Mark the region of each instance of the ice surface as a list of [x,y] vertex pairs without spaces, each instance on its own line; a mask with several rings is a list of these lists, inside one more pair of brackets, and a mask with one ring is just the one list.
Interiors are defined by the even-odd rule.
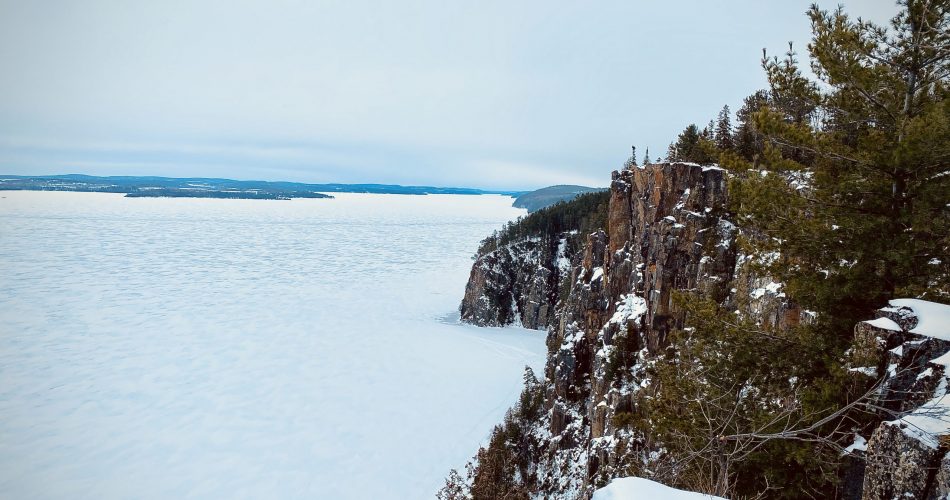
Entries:
[[510,198],[495,196],[419,196],[334,194],[338,198],[283,201],[141,198],[95,193],[5,192],[0,200],[0,498],[431,498],[450,468],[462,466],[517,397],[525,363],[540,371],[545,355],[543,332],[465,327],[438,321],[457,308],[478,241],[523,211],[510,208]]
[[615,478],[605,487],[594,492],[592,500],[686,500],[724,500],[720,497],[675,489],[647,479],[635,477]]

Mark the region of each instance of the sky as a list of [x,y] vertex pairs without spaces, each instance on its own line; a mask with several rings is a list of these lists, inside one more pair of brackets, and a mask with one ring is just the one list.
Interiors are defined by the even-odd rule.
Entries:
[[[0,1],[0,174],[152,175],[316,182],[366,182],[529,190],[554,184],[605,186],[636,144],[639,160],[648,147],[653,158],[665,154],[666,147],[688,123],[706,124],[727,103],[735,112],[744,97],[767,84],[760,66],[762,47],[780,55],[793,40],[803,61],[810,32],[805,12],[812,0],[520,1],[382,0],[156,1]],[[891,0],[845,0],[846,11],[881,23],[898,10]],[[838,2],[819,1],[821,7],[834,8]]]

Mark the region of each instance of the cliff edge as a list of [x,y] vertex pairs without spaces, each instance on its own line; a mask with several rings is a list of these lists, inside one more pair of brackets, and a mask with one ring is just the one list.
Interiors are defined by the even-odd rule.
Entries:
[[[687,454],[659,438],[656,404],[668,390],[661,382],[660,370],[676,368],[679,351],[671,352],[671,334],[696,331],[688,309],[677,297],[685,293],[700,296],[772,333],[806,325],[814,316],[784,295],[782,284],[765,275],[760,262],[777,256],[745,254],[729,204],[729,174],[721,168],[687,163],[660,163],[614,172],[600,228],[589,231],[574,230],[542,235],[529,232],[483,249],[476,258],[461,308],[463,321],[479,325],[513,324],[547,329],[548,356],[543,380],[527,373],[523,399],[493,435],[492,444],[480,451],[467,481],[472,498],[491,498],[482,487],[489,482],[520,494],[545,498],[589,498],[596,489],[619,477],[640,476],[681,487],[683,465],[704,454],[730,456],[725,452]],[[896,302],[878,312],[878,319],[856,325],[853,346],[840,363],[855,387],[870,388],[861,401],[869,415],[846,430],[836,429],[821,443],[841,450],[831,473],[841,478],[828,498],[940,498],[950,490],[950,459],[946,455],[949,414],[943,400],[949,388],[946,369],[950,348],[950,322],[939,319],[950,307],[922,301]],[[708,443],[736,450],[745,434],[731,434],[724,427]],[[798,376],[786,377],[789,397],[774,404],[797,408]],[[686,484],[711,494],[730,488],[724,484]],[[769,439],[802,439],[810,434],[788,427],[788,435]],[[736,392],[739,401],[758,390],[753,382]],[[789,339],[762,337],[761,342],[780,343]],[[699,378],[699,384],[712,383],[713,377]],[[853,442],[842,442],[841,435],[853,436]],[[926,315],[929,327],[919,327]]]

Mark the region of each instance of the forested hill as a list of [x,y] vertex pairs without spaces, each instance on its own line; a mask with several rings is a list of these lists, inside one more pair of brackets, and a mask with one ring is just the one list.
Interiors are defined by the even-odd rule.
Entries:
[[461,306],[464,322],[495,325],[518,323],[547,330],[548,357],[543,375],[526,371],[522,396],[461,474],[453,470],[439,494],[442,499],[546,498],[587,499],[614,479],[631,475],[725,498],[938,499],[950,494],[950,159],[950,0],[900,1],[899,12],[885,28],[851,17],[842,9],[811,8],[810,72],[804,73],[795,52],[762,60],[769,87],[748,95],[734,117],[727,107],[704,128],[689,124],[668,148],[666,161],[638,161],[635,154],[612,175],[605,214],[576,233],[552,217],[525,218],[482,243]]
[[514,207],[527,209],[529,213],[536,211],[559,202],[571,200],[581,194],[599,191],[605,191],[605,189],[573,185],[554,185],[518,195],[513,204]]

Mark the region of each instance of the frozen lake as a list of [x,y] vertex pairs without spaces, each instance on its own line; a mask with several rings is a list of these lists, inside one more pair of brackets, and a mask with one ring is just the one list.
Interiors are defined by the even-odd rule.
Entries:
[[336,199],[287,201],[125,198],[119,194],[0,191],[0,498],[432,498],[450,467],[461,467],[518,395],[524,364],[539,371],[544,359],[544,333],[515,329],[482,329],[445,323],[444,318],[457,310],[478,241],[524,211],[510,207],[511,198],[496,196],[414,196],[339,194]]

